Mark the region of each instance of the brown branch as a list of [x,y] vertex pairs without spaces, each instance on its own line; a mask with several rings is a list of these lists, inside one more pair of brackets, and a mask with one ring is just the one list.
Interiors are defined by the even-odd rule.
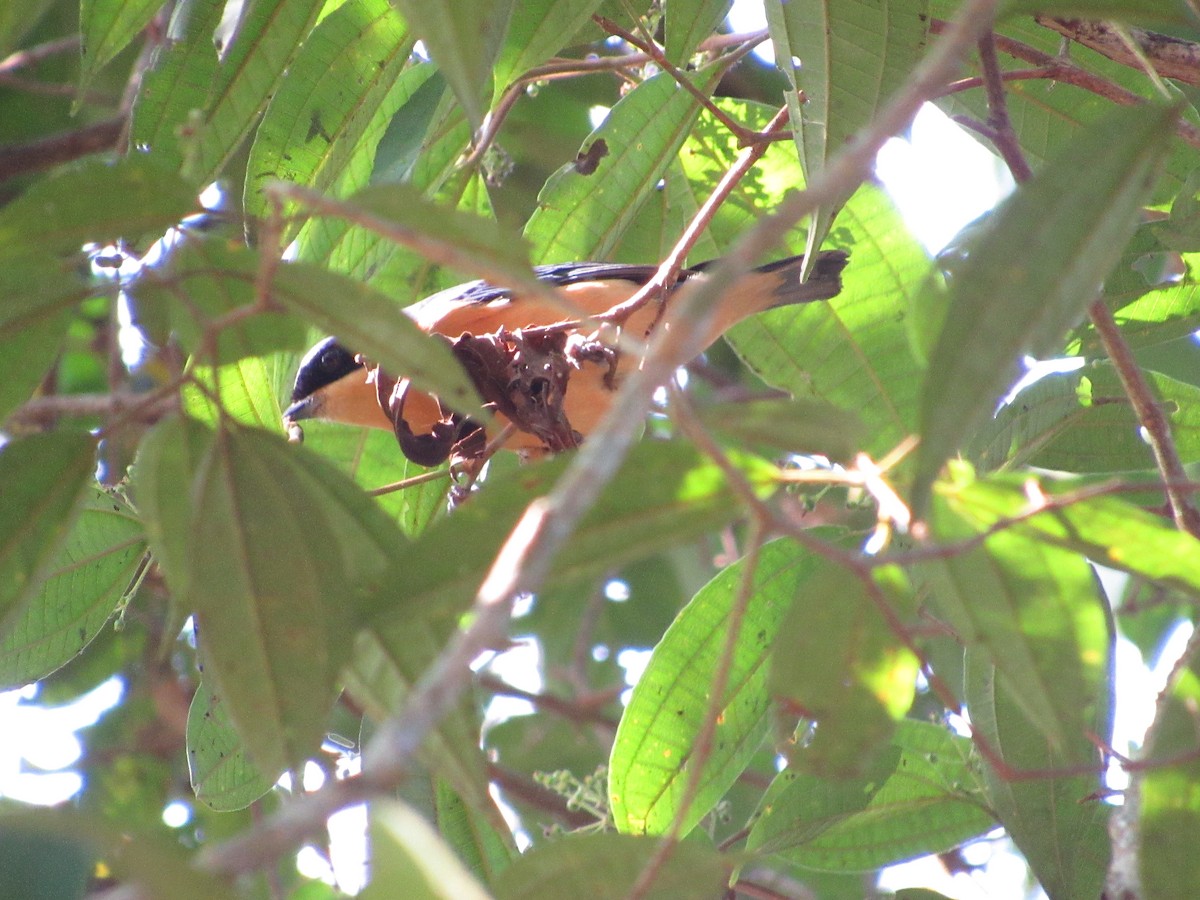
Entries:
[[1163,476],[1164,489],[1172,518],[1179,529],[1200,538],[1200,513],[1186,492],[1178,490],[1174,485],[1187,481],[1188,476],[1175,446],[1168,421],[1113,317],[1112,311],[1101,299],[1089,306],[1089,316],[1105,351],[1113,365],[1140,424],[1144,429],[1158,468]]
[[81,37],[77,34],[42,43],[26,49],[15,51],[0,61],[0,73],[8,73],[32,66],[41,61],[53,56],[78,50],[81,43]]
[[[584,76],[604,72],[619,72],[654,61],[648,53],[636,53],[617,56],[584,59],[554,60],[527,71],[507,87],[495,107],[489,112],[469,154],[461,164],[467,167],[476,165],[494,141],[502,124],[515,104],[531,84]],[[766,30],[746,34],[716,35],[702,42],[699,49],[703,51],[721,51],[731,46],[752,48],[767,37]]]
[[27,143],[0,147],[0,182],[19,176],[46,170],[65,163],[96,153],[114,150],[119,144],[126,120],[123,115],[77,129]]
[[497,676],[485,672],[478,677],[478,684],[485,690],[495,695],[525,700],[538,709],[579,724],[598,725],[615,732],[618,722],[602,711],[601,707],[614,701],[621,691],[611,692],[605,691],[585,701],[565,699],[551,695],[526,691],[509,684]]
[[176,409],[178,400],[174,393],[164,396],[153,396],[145,394],[112,393],[108,394],[83,394],[46,396],[31,399],[12,413],[4,424],[11,427],[50,427],[62,417],[96,417],[104,419],[115,416],[122,416],[146,424],[153,424]]
[[[1124,30],[1132,38],[1142,57],[1148,61],[1158,75],[1192,84],[1200,84],[1200,44],[1166,35],[1137,28],[1126,26]],[[1135,69],[1142,69],[1142,60],[1131,50],[1120,30],[1105,22],[1040,15],[1034,17],[1039,24],[1091,49],[1119,64]]]
[[[1055,69],[1055,80],[1083,89],[1122,105],[1136,105],[1147,102],[1146,98],[1130,91],[1064,58],[1052,56],[1021,42],[997,33],[994,37],[997,48],[1003,53],[1036,66]],[[1176,136],[1195,148],[1200,149],[1200,129],[1181,118],[1175,126]],[[942,34],[948,25],[945,21],[931,18],[931,33]]]

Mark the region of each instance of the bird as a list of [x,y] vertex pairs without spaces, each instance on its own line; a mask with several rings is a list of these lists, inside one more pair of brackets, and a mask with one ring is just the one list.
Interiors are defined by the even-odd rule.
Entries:
[[[448,414],[436,397],[410,388],[407,381],[396,381],[401,413],[387,411],[390,384],[379,384],[380,374],[336,337],[327,337],[310,348],[299,364],[289,405],[282,415],[288,429],[303,420],[320,420],[394,430],[406,457],[424,466],[438,465],[469,437],[483,438],[482,429],[471,420]],[[463,364],[481,358],[479,338],[502,336],[569,321],[561,306],[479,280],[448,288],[406,308],[405,312],[427,333],[440,335],[454,343]],[[557,444],[536,426],[538,416],[524,417],[508,403],[493,404],[495,435],[511,420],[516,424],[502,446],[529,457],[570,447],[588,435],[601,420],[622,380],[620,350],[596,351],[595,326],[584,324],[567,339],[580,338],[589,351],[570,356],[561,379],[562,393],[553,410],[568,422],[567,438]],[[849,255],[840,249],[819,252],[806,281],[800,281],[805,257],[791,256],[756,268],[735,282],[719,302],[702,345],[707,348],[733,325],[758,312],[779,307],[830,299],[841,291],[841,275]],[[534,275],[557,290],[566,301],[588,316],[600,315],[632,297],[658,271],[656,266],[595,262],[537,265]],[[622,326],[624,333],[645,339],[659,325],[679,285],[703,276],[711,261],[681,271],[675,285],[667,291],[662,305],[648,302],[632,313]],[[466,366],[485,400],[497,395],[485,390],[486,374]],[[535,380],[521,383],[536,392],[542,388]],[[562,358],[562,344],[548,354]],[[519,349],[528,358],[531,348],[523,344]]]

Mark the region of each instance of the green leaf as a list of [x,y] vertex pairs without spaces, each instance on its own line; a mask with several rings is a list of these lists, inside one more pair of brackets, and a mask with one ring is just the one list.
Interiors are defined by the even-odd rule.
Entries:
[[70,661],[96,637],[124,595],[146,550],[143,528],[126,503],[114,493],[96,490],[83,506],[68,535],[44,573],[44,580],[37,594],[0,641],[0,687],[17,687],[43,678]]
[[[614,823],[620,832],[662,834],[670,829],[694,766],[690,758],[707,712],[711,681],[726,640],[729,614],[745,573],[745,559],[721,571],[680,613],[657,646],[627,705],[614,740],[609,765],[609,796]],[[745,615],[735,648],[728,686],[710,756],[683,824],[686,834],[736,782],[769,731],[770,696],[767,687],[769,650],[792,599],[822,567],[820,559],[787,540],[776,540],[763,547],[754,573]]]
[[175,9],[167,29],[169,39],[156,55],[153,67],[145,73],[134,103],[130,133],[131,148],[146,152],[164,168],[179,170],[183,165],[185,156],[194,155],[196,125],[200,122],[198,112],[206,107],[211,87],[219,78],[218,58],[212,39],[226,5],[225,0],[195,0]]
[[[565,897],[587,897],[591,900],[617,900],[627,897],[642,871],[659,849],[659,840],[644,836],[609,834],[582,835],[541,845],[524,854],[498,878],[493,890],[497,900],[560,900]],[[700,841],[686,841],[676,846],[658,870],[649,891],[642,896],[656,900],[706,900],[723,893],[734,862]]]
[[416,900],[487,900],[489,894],[455,854],[440,834],[412,808],[395,800],[371,803],[368,830],[371,852],[371,881],[359,895],[364,900],[378,900],[402,896]]
[[[1037,540],[1017,530],[996,531],[979,544],[920,567],[930,583],[932,607],[954,632],[955,638],[979,658],[996,666],[996,680],[1044,741],[1058,752],[1095,727],[1091,714],[1097,695],[1105,690],[1108,637],[1106,620],[1092,569],[1082,556]],[[986,530],[963,515],[971,501],[950,487],[935,497],[934,534],[941,541],[975,540]]]
[[[1030,457],[1031,464],[1044,468],[1075,472],[1108,472],[1154,468],[1153,452],[1141,436],[1141,425],[1115,372],[1110,365],[1098,364],[1072,375],[1056,377],[1075,387],[1076,408],[1063,418]],[[1176,449],[1183,461],[1188,463],[1200,460],[1200,388],[1151,371],[1145,371],[1144,375],[1150,389],[1168,421]]]
[[916,658],[892,630],[877,604],[886,604],[896,618],[906,618],[912,603],[907,583],[896,569],[876,570],[874,599],[860,579],[841,568],[826,567],[798,590],[773,642],[768,687],[772,695],[793,716],[817,719],[815,737],[792,755],[793,763],[817,774],[833,777],[852,777],[861,774],[890,735],[897,720],[907,713],[912,703],[919,666]]
[[[81,58],[79,83],[80,98],[91,83],[97,72],[117,55],[144,29],[161,5],[161,0],[124,0],[118,4],[106,0],[81,0],[80,8]],[[78,97],[73,108],[76,113],[83,104]]]
[[667,59],[679,65],[684,65],[700,43],[712,34],[724,21],[732,5],[732,0],[669,0],[664,6],[664,28],[665,36],[663,46]]
[[[981,653],[969,647],[967,651],[965,694],[973,729],[985,739],[1009,771],[1001,774],[985,763],[984,774],[988,804],[1021,851],[1047,894],[1052,897],[1099,897],[1108,865],[1110,847],[1106,824],[1112,809],[1097,796],[1104,789],[1098,774],[1101,770],[1099,753],[1082,732],[1072,732],[1056,751],[1047,740],[1043,730],[1030,721],[1024,710],[1024,700],[1012,692],[1021,688],[999,676],[989,663],[987,648]],[[1090,714],[1089,729],[1106,741],[1111,728],[1107,725],[1107,690],[1102,686],[1073,717]],[[1075,765],[1093,766],[1097,774],[1067,776],[1054,774]],[[1109,658],[1106,646],[1096,665],[1106,667]]]
[[233,726],[224,703],[212,693],[208,683],[203,681],[198,685],[189,707],[186,729],[187,754],[190,784],[197,800],[212,809],[224,812],[244,809],[272,789],[273,780],[263,775],[247,758],[245,746]]
[[155,237],[200,207],[194,189],[164,169],[148,155],[134,155],[113,163],[87,162],[45,178],[0,210],[0,259],[7,263],[28,253],[78,255],[85,243],[108,243],[120,238],[137,239],[151,232]]
[[[892,91],[905,82],[924,50],[928,25],[928,0],[845,0],[839,3],[800,3],[771,0],[764,5],[777,62],[790,82],[787,101],[806,181],[810,183],[853,134],[870,122]],[[814,229],[814,246],[821,245],[842,197],[818,215],[818,224]]]
[[491,83],[492,65],[500,51],[514,6],[514,0],[478,0],[469,4],[448,0],[396,0],[396,4],[413,30],[423,41],[430,55],[453,90],[474,130],[482,124],[486,108],[483,101]]
[[1024,354],[1047,356],[1060,346],[1062,334],[1080,318],[1134,230],[1178,113],[1177,107],[1145,106],[1120,110],[1086,132],[994,212],[988,225],[974,235],[950,281],[949,313],[930,357],[921,402],[922,441],[917,456],[917,476],[912,492],[914,513],[924,515],[931,485],[944,461],[994,406],[1011,381],[1014,367]]
[[1184,899],[1200,877],[1200,863],[1194,850],[1200,837],[1200,805],[1197,801],[1200,770],[1194,755],[1195,739],[1193,710],[1200,695],[1200,670],[1194,651],[1185,665],[1173,673],[1174,681],[1158,699],[1156,718],[1140,756],[1144,759],[1162,760],[1179,759],[1172,764],[1156,764],[1133,773],[1134,781],[1130,789],[1138,793],[1140,846],[1138,855],[1139,873],[1144,896],[1156,900]]
[[1195,598],[1200,598],[1200,540],[1175,528],[1170,522],[1115,496],[1088,496],[1086,485],[1076,500],[1070,499],[1078,484],[1045,480],[1035,486],[1046,508],[1039,513],[1031,500],[1029,476],[1014,476],[976,480],[960,477],[940,490],[945,505],[980,533],[1011,521],[1007,531],[1024,539],[1040,541],[1087,557],[1106,567],[1118,569]]
[[949,732],[945,726],[905,719],[898,724],[887,753],[879,757],[871,772],[853,780],[827,780],[806,772],[787,769],[767,789],[747,840],[747,849],[761,855],[779,856],[810,869],[838,872],[869,871],[926,854],[944,852],[995,827],[995,820],[987,810],[976,759],[971,756],[970,742]]
[[302,49],[305,41],[325,4],[322,0],[257,0],[245,8],[233,44],[222,49],[222,59],[204,106],[204,121],[200,127],[190,171],[197,182],[207,182],[221,172],[247,135],[270,100],[285,82],[285,77]]
[[0,5],[0,58],[7,57],[46,14],[54,4],[54,0],[29,0],[31,2]]
[[[698,115],[699,103],[664,72],[630,90],[612,109],[603,123],[586,139],[580,152],[602,155],[595,168],[582,175],[573,162],[559,169],[546,183],[538,197],[538,207],[528,221],[524,233],[533,246],[532,260],[541,263],[607,258],[678,153]],[[705,92],[713,87],[714,71],[710,68],[698,73],[697,86]]]
[[590,21],[592,15],[602,4],[603,0],[523,0],[513,4],[508,30],[493,73],[495,95],[493,102],[519,77],[527,70],[541,64],[572,43],[580,29]]
[[[544,586],[548,588],[595,576],[713,531],[740,515],[740,503],[718,467],[687,444],[644,442],[633,449],[619,473],[575,531],[571,542],[556,556]],[[572,458],[568,455],[522,467],[504,479],[490,480],[485,489],[448,518],[435,522],[415,542],[393,550],[392,574],[383,579],[384,588],[372,599],[374,625],[401,641],[415,614],[450,622],[469,604],[508,534],[532,499],[547,492]],[[766,495],[773,491],[775,468],[754,458],[734,456],[750,482]]]
[[0,450],[0,483],[3,487],[4,501],[0,506],[0,634],[9,640],[13,628],[53,571],[55,559],[68,536],[95,465],[95,441],[85,433],[50,432],[11,439]]
[[[203,457],[177,460],[165,456],[179,444],[164,437],[144,445],[146,477],[138,483],[139,495],[159,493],[147,505],[148,529],[155,551],[173,562],[164,569],[181,606],[196,613],[199,642],[211,690],[224,704],[256,768],[269,779],[305,758],[319,743],[339,672],[353,643],[357,593],[376,579],[400,535],[377,507],[340,474],[301,448],[289,448],[280,438],[228,424],[210,440],[182,442],[191,449],[206,442]],[[185,476],[169,485],[163,476],[182,471]],[[167,491],[184,494],[185,502],[163,494]],[[187,522],[186,540],[179,533],[181,520]],[[164,434],[182,426],[168,422]]]
[[[370,158],[391,117],[407,95],[407,90],[394,91],[397,80],[407,63],[414,39],[400,16],[386,0],[356,0],[338,8],[315,27],[290,66],[285,80],[271,101],[258,128],[247,165],[244,200],[247,213],[264,218],[272,212],[261,189],[272,180],[285,180],[324,191],[331,190],[353,167]],[[284,240],[292,238],[304,220],[295,217],[286,224]],[[294,217],[295,209],[283,209],[284,214]]]
[[309,264],[295,263],[277,268],[272,286],[273,297],[288,308],[308,319],[326,333],[336,335],[346,345],[396,376],[410,378],[416,386],[434,393],[451,407],[469,413],[480,406],[472,383],[445,341],[427,334],[397,305],[384,295],[362,283]]
[[726,336],[737,352],[761,379],[798,397],[811,397],[860,414],[870,437],[862,449],[878,459],[916,429],[920,368],[913,355],[904,322],[905,310],[920,288],[928,268],[928,256],[911,235],[883,191],[866,185],[847,203],[838,217],[837,245],[853,248],[853,255],[843,277],[843,292],[831,301],[799,305],[768,312],[739,324]]

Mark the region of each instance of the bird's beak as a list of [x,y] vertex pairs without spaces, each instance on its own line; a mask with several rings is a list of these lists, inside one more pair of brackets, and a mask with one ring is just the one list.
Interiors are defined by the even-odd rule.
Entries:
[[322,404],[322,395],[318,392],[294,402],[283,411],[283,418],[285,422],[319,418]]

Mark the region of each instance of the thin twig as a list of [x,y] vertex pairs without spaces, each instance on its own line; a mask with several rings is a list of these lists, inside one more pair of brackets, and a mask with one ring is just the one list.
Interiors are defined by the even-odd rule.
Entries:
[[46,42],[24,49],[15,51],[0,61],[0,73],[8,73],[32,66],[41,61],[56,55],[77,51],[80,47],[81,35],[76,34]]
[[[746,127],[737,122],[714,103],[711,98],[697,87],[687,75],[670,61],[652,39],[642,39],[629,32],[616,23],[596,13],[592,18],[605,31],[620,38],[650,56],[657,65],[673,77],[675,81],[738,138],[740,148],[762,142],[769,143],[778,138],[770,130],[760,133]],[[749,46],[742,52],[748,52]],[[785,133],[790,138],[790,131]],[[738,54],[734,54],[735,61]]]

